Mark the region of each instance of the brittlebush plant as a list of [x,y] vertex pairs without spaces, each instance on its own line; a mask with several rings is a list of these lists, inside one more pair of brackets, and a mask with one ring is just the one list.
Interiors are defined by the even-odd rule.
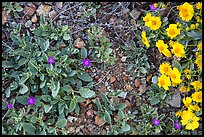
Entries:
[[[162,53],[163,59],[166,61],[161,61],[159,68],[158,86],[163,89],[167,92],[174,92],[177,88],[184,97],[182,101],[182,106],[181,110],[176,113],[176,116],[181,119],[179,123],[183,126],[183,129],[188,130],[194,130],[198,129],[200,120],[200,116],[202,113],[202,108],[200,107],[202,102],[202,82],[201,78],[202,70],[202,11],[202,2],[192,3],[184,2],[179,5],[172,7],[169,2],[166,6],[165,4],[159,1],[157,10],[151,10],[145,13],[143,20],[144,25],[143,30],[141,34],[141,42],[148,48],[156,48],[161,55]],[[167,16],[162,16],[161,12],[165,9],[169,8],[176,18],[177,19],[172,19],[170,12]]]

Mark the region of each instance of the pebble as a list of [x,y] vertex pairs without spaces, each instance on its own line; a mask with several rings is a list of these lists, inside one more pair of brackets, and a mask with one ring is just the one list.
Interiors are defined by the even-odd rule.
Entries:
[[26,29],[27,28],[31,27],[32,23],[29,19],[25,24]]

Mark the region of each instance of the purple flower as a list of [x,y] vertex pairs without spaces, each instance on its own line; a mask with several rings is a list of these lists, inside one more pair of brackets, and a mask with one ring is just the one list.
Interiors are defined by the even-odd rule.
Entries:
[[181,129],[181,124],[180,126],[178,122],[174,122],[174,127],[177,129]]
[[154,2],[153,4],[149,5],[150,6],[150,10],[155,10],[153,11],[157,10],[157,7],[154,6]]
[[91,64],[89,59],[84,59],[83,61],[83,65],[87,67],[91,66],[89,65]]
[[54,58],[50,57],[48,59],[48,63],[52,64],[55,63]]
[[31,105],[35,104],[35,100],[34,97],[30,97],[27,101],[27,104]]
[[154,126],[158,126],[160,123],[161,122],[157,119],[155,117],[152,121],[154,125]]
[[11,103],[8,103],[7,106],[9,109],[12,109],[13,107]]

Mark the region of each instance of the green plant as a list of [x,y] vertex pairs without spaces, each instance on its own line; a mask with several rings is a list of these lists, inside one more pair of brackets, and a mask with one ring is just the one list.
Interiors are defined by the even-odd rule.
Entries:
[[112,52],[112,48],[111,50],[112,43],[110,43],[106,37],[107,36],[102,35],[102,28],[98,27],[97,27],[93,25],[92,27],[91,25],[91,28],[87,30],[88,42],[89,46],[90,44],[91,52],[91,56],[96,57],[97,57],[97,62],[102,63],[104,62],[105,63],[107,62],[108,64],[113,65],[116,59],[110,55]]
[[[95,96],[95,92],[88,88],[93,84],[91,76],[86,71],[82,63],[83,57],[76,59],[74,55],[82,56],[80,52],[75,52],[72,46],[64,48],[63,50],[56,50],[55,47],[51,46],[50,41],[51,40],[45,32],[44,27],[49,30],[49,24],[48,26],[42,23],[37,30],[42,29],[42,33],[36,33],[36,31],[30,33],[28,30],[26,36],[21,36],[20,32],[21,28],[20,23],[15,27],[11,33],[11,39],[14,44],[12,46],[12,50],[7,50],[7,55],[3,54],[4,59],[2,63],[3,71],[3,79],[8,82],[3,85],[4,93],[7,99],[14,98],[14,104],[25,106],[27,100],[30,96],[34,96],[36,103],[32,107],[32,111],[28,108],[20,108],[19,112],[12,109],[10,115],[6,115],[10,120],[14,120],[15,125],[14,129],[9,132],[9,134],[23,134],[27,133],[32,134],[39,134],[56,133],[56,130],[60,130],[60,133],[67,134],[66,130],[64,130],[67,122],[66,117],[74,110],[78,115],[80,110],[78,103],[83,101],[87,98],[92,98]],[[34,114],[40,119],[39,123],[35,123],[40,127],[36,127],[28,121],[33,115]],[[53,57],[55,64],[49,64],[48,62],[48,57]],[[44,123],[48,122],[51,117],[52,121],[50,125],[55,127],[48,127]],[[10,128],[3,124],[4,130],[7,133]],[[42,121],[42,118],[37,116],[38,115],[45,115],[45,120]],[[59,39],[63,37],[63,35],[58,35]],[[16,119],[20,114],[22,117]]]
[[148,62],[148,57],[147,57],[145,48],[141,47],[137,47],[134,41],[132,39],[130,42],[130,46],[128,47],[122,47],[126,50],[127,54],[127,60],[129,63],[126,69],[126,71],[131,71],[129,70],[134,69],[133,76],[134,78],[139,77],[145,77],[148,73],[150,70],[150,66]]
[[2,5],[3,10],[6,10],[7,14],[12,13],[13,13],[15,18],[19,17],[18,13],[16,12],[20,12],[24,9],[18,4],[20,3],[14,2],[3,2]]

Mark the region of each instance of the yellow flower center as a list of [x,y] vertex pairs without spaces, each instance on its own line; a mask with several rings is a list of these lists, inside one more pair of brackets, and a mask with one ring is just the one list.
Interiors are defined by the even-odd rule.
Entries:
[[142,38],[142,40],[145,44],[146,43],[146,39],[144,38]]
[[181,8],[181,12],[186,13],[187,11],[187,9],[185,8]]
[[188,119],[188,123],[192,123],[193,122],[192,119]]
[[161,85],[165,85],[165,81],[163,80],[161,80],[160,83]]
[[164,67],[164,71],[167,72],[168,72],[168,67]]
[[158,48],[160,49],[158,50],[163,51],[164,49],[164,47],[162,46]]
[[176,75],[174,74],[172,74],[172,78],[175,79],[176,79]]
[[175,33],[176,32],[172,29],[170,29],[169,33],[171,34],[169,35],[174,35]]
[[186,103],[185,106],[188,107],[191,105],[188,103]]
[[152,22],[152,25],[156,25],[156,21],[154,19]]
[[174,51],[174,53],[179,53],[180,49],[179,48],[175,48]]
[[201,99],[201,95],[199,93],[197,96],[197,99]]

